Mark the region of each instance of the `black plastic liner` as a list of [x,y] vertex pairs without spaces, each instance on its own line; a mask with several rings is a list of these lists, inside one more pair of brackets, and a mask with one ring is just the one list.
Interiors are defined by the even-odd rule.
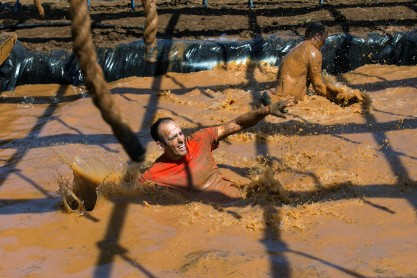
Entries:
[[[107,49],[101,48],[97,49],[98,61],[102,67],[106,78],[108,82],[131,76],[154,76],[161,75],[167,72],[178,72],[187,73],[211,69],[217,65],[232,62],[242,62],[249,60],[257,62],[262,61],[278,66],[283,56],[301,40],[284,40],[278,37],[272,36],[267,39],[260,38],[248,41],[212,41],[194,40],[190,41],[174,40],[158,40],[158,62],[154,64],[147,64],[144,59],[144,44],[142,40],[128,44],[121,44],[114,48]],[[383,36],[376,34],[370,34],[365,38],[355,37],[349,34],[341,34],[330,36],[322,49],[323,57],[323,69],[332,74],[347,72],[366,64],[417,65],[417,30],[411,32],[399,33],[392,36]],[[47,53],[27,50],[18,40],[10,56],[0,67],[0,85],[1,91],[13,90],[17,85],[32,84],[46,84],[50,83],[79,85],[83,85],[83,76],[79,68],[77,59],[70,51],[58,50]]]

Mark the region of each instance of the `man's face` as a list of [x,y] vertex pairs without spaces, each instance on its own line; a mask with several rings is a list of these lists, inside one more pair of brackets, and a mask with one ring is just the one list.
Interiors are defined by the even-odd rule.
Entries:
[[328,36],[328,32],[326,31],[325,33],[321,34],[316,34],[316,38],[318,42],[318,48],[320,48],[325,44],[325,40],[326,40]]
[[185,143],[185,137],[180,127],[174,122],[170,121],[159,126],[159,136],[161,140],[157,143],[171,159],[178,160],[185,156],[187,153],[187,149]]

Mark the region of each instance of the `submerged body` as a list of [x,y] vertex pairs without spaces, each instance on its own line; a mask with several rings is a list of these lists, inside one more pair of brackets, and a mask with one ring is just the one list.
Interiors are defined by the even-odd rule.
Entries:
[[[328,34],[325,27],[319,23],[311,23],[308,27],[305,34],[304,40],[296,46],[284,57],[279,69],[276,86],[268,92],[266,92],[270,99],[274,102],[284,99],[290,99],[296,102],[300,101],[306,96],[311,84],[312,88],[312,93],[322,96],[340,105],[345,106],[354,103],[359,102],[368,110],[370,106],[371,102],[370,98],[364,93],[358,90],[354,90],[338,82],[334,78],[322,73],[322,54],[320,50],[324,44]],[[265,94],[264,101],[268,98]]]
[[240,199],[241,195],[240,190],[229,181],[222,176],[213,156],[212,151],[218,147],[218,131],[217,126],[196,131],[185,139],[185,144],[187,151],[186,155],[178,160],[172,160],[165,152],[156,160],[154,165],[143,174],[140,178],[140,183],[149,182],[154,183],[160,186],[166,186],[180,191],[186,194],[193,191],[193,194],[200,191],[211,192],[209,199],[217,201]]
[[232,185],[233,184],[222,176],[216,163],[213,156],[212,151],[217,148],[218,142],[231,135],[253,126],[268,115],[272,115],[285,118],[283,111],[285,107],[293,103],[289,101],[282,101],[247,112],[222,125],[202,129],[194,133],[190,136],[186,138],[178,124],[173,119],[168,117],[159,119],[151,126],[151,134],[156,143],[165,152],[154,162],[156,163],[139,178],[139,182],[143,184],[147,182],[176,189],[185,193],[192,193],[191,197],[195,197],[204,201],[225,202],[237,200],[241,197],[240,190]]
[[299,101],[303,99],[307,92],[308,87],[309,87],[311,83],[316,94],[326,96],[326,87],[321,79],[322,65],[322,55],[319,49],[309,40],[300,43],[289,52],[284,58],[279,69],[277,81],[273,98],[276,102],[280,98],[290,97],[297,101]]
[[276,86],[272,89],[268,91],[264,98],[269,98],[268,102],[272,101],[276,102],[282,99],[290,99],[296,102],[302,100],[307,93],[307,90],[311,83],[316,94],[327,97],[326,87],[321,77],[322,67],[322,55],[320,51],[326,40],[328,33],[324,25],[320,23],[312,22],[306,29],[303,41],[296,46],[284,57],[279,69]]

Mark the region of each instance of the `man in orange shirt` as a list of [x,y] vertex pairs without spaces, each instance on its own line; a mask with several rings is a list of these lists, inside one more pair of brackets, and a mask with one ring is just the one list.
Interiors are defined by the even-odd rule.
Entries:
[[155,162],[153,166],[142,174],[139,180],[142,183],[150,183],[175,189],[200,200],[219,202],[225,202],[237,200],[241,198],[241,192],[237,187],[233,186],[233,182],[226,179],[221,174],[212,154],[212,151],[217,148],[220,141],[230,135],[236,133],[253,126],[268,115],[272,115],[285,118],[284,111],[285,107],[294,104],[289,101],[281,101],[243,114],[232,120],[224,124],[217,126],[202,129],[186,137],[176,122],[170,118],[161,118],[152,125],[151,130],[151,135],[158,145],[164,152]]

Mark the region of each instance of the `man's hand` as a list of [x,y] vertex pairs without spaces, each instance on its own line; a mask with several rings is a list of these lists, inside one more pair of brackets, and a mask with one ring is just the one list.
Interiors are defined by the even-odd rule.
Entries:
[[293,106],[295,104],[293,100],[282,100],[277,102],[276,102],[269,105],[270,113],[270,114],[275,116],[277,117],[286,118],[285,114],[286,112],[284,109],[289,106]]

